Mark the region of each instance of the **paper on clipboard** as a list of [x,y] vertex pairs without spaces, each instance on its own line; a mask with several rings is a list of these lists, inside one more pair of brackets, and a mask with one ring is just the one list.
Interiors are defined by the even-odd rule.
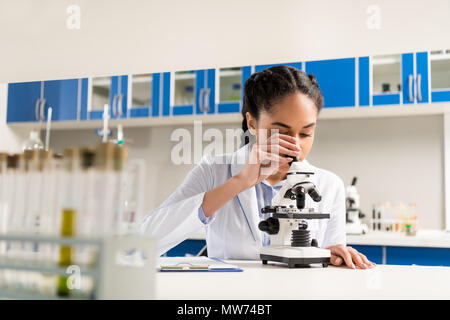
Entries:
[[226,263],[217,258],[199,257],[159,257],[159,270],[162,271],[225,271],[243,271],[238,266]]

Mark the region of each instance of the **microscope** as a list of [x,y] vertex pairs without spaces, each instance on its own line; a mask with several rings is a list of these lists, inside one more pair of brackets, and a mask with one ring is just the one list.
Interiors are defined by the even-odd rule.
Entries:
[[352,234],[357,235],[366,234],[368,231],[368,226],[360,221],[366,216],[361,212],[360,207],[360,198],[356,188],[357,177],[354,177],[350,186],[347,186],[346,191],[346,234]]
[[321,202],[321,197],[315,185],[310,181],[310,177],[314,174],[308,165],[294,158],[287,174],[287,181],[272,200],[272,204],[261,209],[261,213],[269,213],[270,217],[260,222],[258,226],[260,230],[270,235],[270,245],[261,248],[260,255],[263,264],[267,264],[268,261],[280,262],[288,265],[289,268],[302,267],[309,267],[314,264],[320,264],[324,267],[328,266],[330,262],[330,250],[319,248],[318,243],[316,239],[311,239],[311,236],[307,221],[313,219],[329,219],[331,214],[323,213],[316,213],[313,208],[305,208],[305,201],[307,196],[311,197],[315,202]]

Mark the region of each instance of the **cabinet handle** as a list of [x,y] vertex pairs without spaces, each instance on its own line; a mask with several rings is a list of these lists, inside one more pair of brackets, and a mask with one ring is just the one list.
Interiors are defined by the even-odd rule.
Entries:
[[418,101],[422,101],[421,84],[421,74],[418,74],[417,77],[417,90],[416,88],[417,92],[417,99]]
[[204,111],[203,106],[204,100],[203,102],[204,92],[205,89],[203,88],[201,88],[199,94],[199,108],[200,112],[203,112]]
[[114,117],[117,117],[117,113],[116,104],[118,96],[119,95],[115,95],[113,99],[112,106],[112,112]]
[[413,76],[410,74],[408,77],[409,93],[409,97],[408,97],[411,102],[414,100],[413,95]]
[[118,116],[121,117],[123,116],[122,105],[123,98],[123,94],[120,94],[118,100],[117,106]]
[[40,120],[45,120],[44,107],[46,103],[46,101],[44,98],[41,100],[40,107],[40,111],[39,109],[40,115]]
[[36,120],[40,120],[40,115],[39,110],[41,103],[41,98],[40,98],[36,100],[35,109],[35,118]]
[[210,107],[209,100],[211,90],[212,89],[208,88],[204,90],[206,90],[205,99],[204,97],[205,102],[205,106],[204,111],[208,112],[210,111]]

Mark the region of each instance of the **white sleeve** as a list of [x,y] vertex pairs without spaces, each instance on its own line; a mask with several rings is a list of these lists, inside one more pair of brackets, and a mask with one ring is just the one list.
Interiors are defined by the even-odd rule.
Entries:
[[336,179],[337,182],[335,188],[336,188],[336,192],[332,207],[330,219],[328,222],[322,247],[325,248],[332,245],[336,245],[341,244],[346,245],[346,233],[345,229],[346,217],[345,187],[343,181],[339,178]]
[[212,166],[208,156],[204,156],[199,164],[196,165],[189,173],[183,182],[158,208],[153,210],[146,215],[142,221],[140,227],[140,232],[158,239],[159,254],[163,254],[181,242],[187,239],[191,234],[195,233],[205,225],[200,220],[198,214],[198,210],[202,203],[205,192],[212,190],[213,182]]

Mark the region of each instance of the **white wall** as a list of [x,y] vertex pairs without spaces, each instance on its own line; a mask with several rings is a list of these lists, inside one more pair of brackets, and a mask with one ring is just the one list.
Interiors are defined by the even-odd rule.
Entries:
[[[444,229],[443,153],[442,116],[427,116],[425,117],[408,117],[344,120],[320,120],[317,130],[317,136],[311,153],[307,159],[316,166],[330,170],[338,174],[348,185],[354,175],[358,176],[358,189],[361,195],[362,210],[370,215],[372,204],[385,201],[410,203],[414,202],[418,203],[420,227],[428,229]],[[125,129],[125,136],[133,141],[129,144],[131,149],[130,156],[144,158],[147,164],[147,194],[145,207],[149,210],[159,205],[182,181],[193,165],[172,165],[170,155],[171,149],[177,142],[170,142],[170,136],[175,127]],[[97,139],[92,130],[81,131],[55,131],[52,136],[52,146],[58,149],[68,145],[79,145],[95,143]],[[217,126],[223,131],[227,128],[239,128],[239,124]],[[193,131],[193,126],[187,126],[189,130]],[[213,126],[207,125],[204,130]]]
[[21,150],[22,143],[28,135],[28,131],[23,129],[13,129],[9,128],[6,124],[7,98],[7,84],[0,84],[0,152],[7,152],[11,153],[20,152]]
[[[0,5],[0,37],[2,41],[0,53],[0,82],[8,82],[70,78],[91,76],[198,69],[270,63],[408,52],[422,50],[450,48],[450,20],[448,16],[450,1],[444,0],[413,1],[409,0],[320,0],[245,0],[153,0],[149,1],[133,0],[1,0]],[[78,5],[80,9],[80,29],[67,29],[67,21],[71,18],[67,12],[69,5]],[[368,29],[367,21],[379,20],[379,29]],[[376,15],[368,9],[372,4],[377,6],[379,19],[370,19]]]
[[331,170],[340,176],[346,184],[350,184],[352,177],[357,175],[358,179],[357,186],[361,196],[361,208],[367,215],[371,215],[372,205],[379,202],[389,202],[417,203],[420,227],[428,229],[444,229],[444,181],[443,136],[443,116],[438,116],[423,116],[369,119],[335,120],[323,120],[319,122],[316,140],[309,158],[310,161],[318,166]]

